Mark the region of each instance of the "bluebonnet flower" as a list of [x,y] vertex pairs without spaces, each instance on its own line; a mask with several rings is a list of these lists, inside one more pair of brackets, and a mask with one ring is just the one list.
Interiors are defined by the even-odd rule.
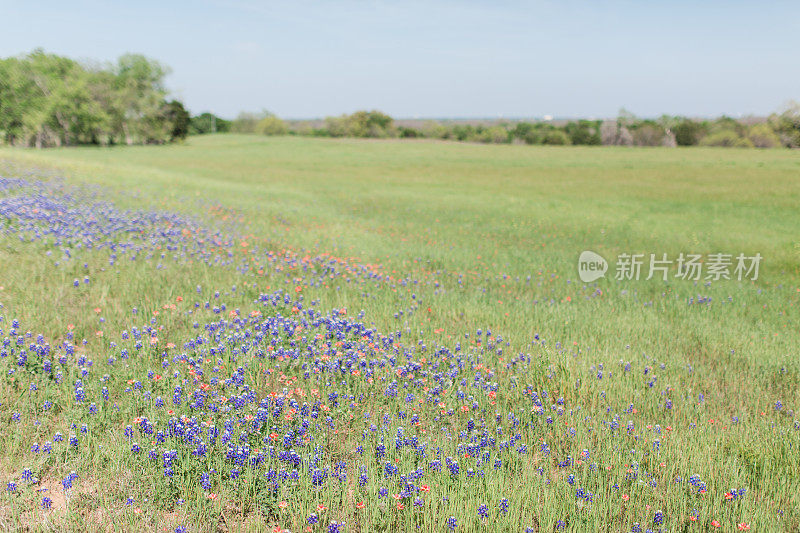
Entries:
[[76,473],[72,472],[66,476],[62,481],[62,485],[65,491],[73,487],[73,483],[78,477]]
[[499,504],[499,508],[500,512],[504,514],[508,512],[509,504],[508,498],[504,498],[500,500]]

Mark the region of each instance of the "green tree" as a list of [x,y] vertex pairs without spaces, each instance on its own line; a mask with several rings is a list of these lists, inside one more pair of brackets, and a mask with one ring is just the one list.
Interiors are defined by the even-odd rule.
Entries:
[[13,57],[0,61],[0,130],[6,143],[15,144],[22,142],[26,142],[25,119],[26,112],[34,108],[41,96],[39,92],[34,92],[35,87],[32,78],[24,67],[21,60]]
[[139,55],[124,55],[116,64],[104,67],[89,66],[65,57],[48,54],[38,48],[28,55],[0,60],[0,134],[7,143],[44,147],[86,143],[109,144],[122,137],[128,142],[161,142],[182,136],[185,129],[186,116],[180,113],[182,105],[174,101],[168,104],[164,101],[165,91],[162,81],[168,70],[156,62]]
[[327,117],[325,120],[326,128],[331,137],[352,137],[365,138],[369,137],[376,138],[393,137],[397,133],[391,117],[379,111],[357,111],[349,116],[345,114],[335,117]]
[[476,140],[480,142],[499,144],[510,142],[510,137],[508,130],[504,127],[499,125],[481,129],[480,134],[478,135]]
[[108,117],[101,104],[93,99],[90,89],[93,74],[73,60],[45,53],[41,50],[36,50],[27,56],[2,60],[0,68],[0,127],[7,142],[29,144],[39,147],[85,142],[99,130],[106,127]]
[[398,134],[400,138],[416,138],[424,136],[421,131],[414,128],[405,126],[401,126],[398,130]]
[[154,142],[162,141],[171,133],[163,120],[158,119],[162,116],[162,105],[166,91],[162,82],[169,70],[158,62],[138,54],[128,54],[121,56],[112,70],[116,76],[114,80],[115,98],[112,104],[112,118],[115,130],[121,132],[127,144]]
[[564,131],[570,139],[572,145],[601,145],[600,128],[600,121],[580,120],[576,122],[570,122],[564,127]]
[[421,136],[436,139],[446,139],[450,138],[451,133],[447,126],[435,121],[426,121],[420,130]]
[[469,140],[475,137],[476,133],[476,128],[471,125],[456,124],[452,128],[452,138],[453,138],[459,141],[464,141]]
[[542,139],[542,144],[549,145],[570,145],[570,139],[568,135],[563,131],[555,128],[547,132],[546,132]]
[[633,139],[633,144],[639,146],[661,146],[664,142],[666,133],[664,129],[658,122],[651,120],[639,120],[628,125]]
[[779,137],[767,123],[761,123],[751,126],[746,138],[757,148],[773,148],[781,145],[781,141]]
[[698,144],[699,140],[701,139],[707,128],[703,123],[689,119],[683,117],[673,128],[673,132],[675,135],[675,139],[678,146],[690,146]]
[[241,112],[233,121],[231,125],[231,131],[238,133],[256,133],[256,129],[259,122],[264,118],[267,113],[263,111],[261,114],[246,112]]
[[264,117],[260,120],[258,122],[255,127],[255,132],[264,135],[286,135],[289,131],[288,125],[282,120],[276,116],[270,113],[266,113]]
[[191,118],[189,134],[196,134],[221,133],[230,131],[230,121],[221,118],[211,113],[206,112]]
[[738,137],[744,137],[747,133],[747,126],[741,122],[731,117],[725,116],[724,115],[710,122],[709,127],[709,132],[710,134],[726,131],[734,131]]
[[784,146],[796,148],[800,146],[800,103],[796,102],[790,102],[780,114],[774,114],[770,117],[769,122],[773,130],[778,134],[781,141]]
[[170,129],[170,140],[185,139],[189,132],[190,119],[190,115],[186,110],[181,102],[173,100],[164,105],[163,111],[164,115],[164,120],[168,122]]
[[705,137],[700,141],[700,145],[704,146],[723,147],[735,147],[743,145],[745,140],[735,131],[731,129],[727,129],[725,130],[720,130],[710,134]]
[[511,130],[510,133],[513,138],[527,143],[527,137],[529,133],[533,130],[533,124],[526,122],[517,122]]

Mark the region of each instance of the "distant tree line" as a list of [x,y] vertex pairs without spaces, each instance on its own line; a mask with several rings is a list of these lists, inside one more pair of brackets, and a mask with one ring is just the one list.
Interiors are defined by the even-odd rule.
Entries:
[[86,64],[64,57],[36,50],[25,56],[0,59],[0,143],[40,147],[85,144],[109,145],[162,143],[183,138],[189,133],[190,116],[180,101],[168,100],[163,81],[169,70],[156,61],[134,54],[123,55],[113,64],[98,66]]
[[[243,113],[224,127],[234,132],[270,135],[298,135],[324,137],[388,138],[421,138],[497,144],[562,145],[674,146],[768,147],[800,147],[800,104],[792,103],[783,112],[774,114],[765,119],[736,119],[725,116],[711,120],[665,115],[657,119],[641,119],[623,109],[615,120],[534,121],[499,121],[489,124],[471,124],[454,121],[428,121],[417,127],[399,124],[389,116],[379,111],[358,111],[352,114],[325,118],[324,121],[285,121],[268,112],[258,114]],[[199,118],[194,116],[192,124]]]
[[323,137],[388,138],[421,138],[497,144],[663,146],[800,147],[800,104],[792,103],[783,111],[760,120],[723,117],[707,120],[665,115],[657,119],[641,119],[623,109],[614,120],[532,121],[454,121],[398,122],[381,111],[360,111],[326,118],[320,121],[286,121],[269,112],[243,113],[229,121],[208,112],[191,117],[179,100],[169,99],[163,82],[170,69],[156,61],[137,54],[125,54],[112,64],[92,65],[38,50],[23,56],[0,59],[0,144],[42,147],[84,144],[110,145],[119,144],[159,144],[185,138],[189,134],[200,134],[232,132],[268,135],[299,135]]

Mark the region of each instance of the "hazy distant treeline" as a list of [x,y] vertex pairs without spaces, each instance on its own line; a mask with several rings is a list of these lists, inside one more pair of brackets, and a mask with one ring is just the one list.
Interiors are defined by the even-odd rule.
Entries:
[[231,121],[206,113],[191,117],[179,100],[168,100],[163,81],[169,70],[158,62],[136,54],[123,55],[114,64],[92,65],[36,50],[25,56],[0,59],[0,144],[43,147],[82,144],[148,144],[169,142],[194,134],[233,132],[269,135],[299,135],[325,137],[389,138],[423,138],[488,143],[508,143],[554,145],[686,146],[691,145],[746,147],[800,147],[800,104],[791,104],[783,111],[761,120],[737,120],[726,116],[706,121],[666,115],[656,119],[641,119],[623,110],[615,120],[523,121],[468,123],[461,121],[397,121],[381,111],[359,111],[318,121],[285,121],[270,113],[243,113]]
[[84,64],[68,58],[37,50],[25,56],[0,59],[0,143],[39,147],[84,144],[135,144],[160,143],[186,137],[191,117],[178,100],[167,101],[163,80],[169,70],[158,62],[139,55],[128,54],[121,57],[114,64],[98,66]]
[[[765,119],[750,119],[738,120],[728,117],[707,120],[665,115],[657,119],[641,119],[623,110],[615,120],[533,121],[514,121],[483,124],[469,124],[457,121],[428,121],[416,126],[396,122],[393,118],[379,111],[359,111],[352,114],[326,118],[322,121],[285,121],[269,113],[244,113],[226,125],[224,131],[270,135],[282,135],[289,134],[324,137],[389,138],[424,138],[486,143],[514,143],[536,145],[609,145],[632,146],[689,146],[693,145],[735,147],[800,147],[800,104],[790,104],[783,112],[774,114]],[[198,128],[194,128],[199,133],[209,132]]]

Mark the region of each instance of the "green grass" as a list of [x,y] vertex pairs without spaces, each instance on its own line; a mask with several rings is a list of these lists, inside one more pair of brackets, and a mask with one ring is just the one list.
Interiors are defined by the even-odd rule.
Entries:
[[[109,265],[107,251],[94,249],[56,267],[46,243],[25,243],[6,235],[0,242],[0,299],[7,322],[13,317],[57,346],[70,326],[100,367],[109,354],[109,341],[143,319],[130,316],[134,305],[145,318],[158,310],[164,341],[182,342],[202,318],[163,308],[180,296],[191,300],[201,284],[203,302],[219,289],[230,306],[248,314],[258,293],[303,284],[303,296],[323,310],[345,307],[384,334],[402,329],[405,343],[452,346],[480,328],[502,335],[503,355],[487,350],[481,360],[496,371],[497,403],[486,416],[523,409],[522,437],[531,451],[485,487],[459,480],[433,487],[423,517],[382,509],[374,494],[381,479],[376,469],[364,496],[368,509],[356,511],[354,489],[303,489],[283,512],[259,497],[260,477],[220,485],[221,499],[209,502],[187,469],[185,485],[165,485],[159,470],[140,465],[129,455],[121,429],[144,409],[125,393],[126,379],[137,379],[160,359],[131,359],[110,387],[121,410],[103,412],[80,454],[61,453],[33,460],[28,448],[87,416],[53,383],[29,395],[19,374],[0,385],[2,474],[10,479],[35,460],[41,476],[59,480],[72,469],[87,479],[71,500],[48,514],[38,510],[32,492],[5,497],[0,517],[9,527],[82,529],[82,520],[101,530],[111,518],[120,530],[186,525],[193,530],[282,527],[300,532],[306,515],[321,501],[353,531],[410,530],[417,519],[423,530],[442,531],[447,517],[456,516],[462,530],[553,529],[556,520],[567,520],[569,529],[628,531],[635,520],[651,527],[654,510],[663,509],[668,530],[704,529],[717,519],[728,532],[744,521],[756,531],[800,529],[800,431],[796,428],[800,345],[800,152],[784,150],[492,146],[450,143],[336,140],[221,135],[190,138],[185,145],[143,147],[0,150],[0,174],[63,177],[67,183],[101,185],[101,195],[123,208],[156,209],[191,214],[236,236],[235,249],[295,250],[301,255],[327,253],[371,264],[396,280],[417,279],[420,284],[376,283],[356,277],[331,279],[328,286],[307,286],[303,275],[268,269],[262,274],[159,258]],[[589,287],[577,279],[577,257],[588,248],[613,261],[619,253],[761,254],[764,258],[758,281],[616,281],[612,273]],[[563,396],[567,413],[548,428],[519,395],[526,384]],[[326,453],[358,464],[353,452],[366,422],[360,421],[326,445]],[[585,448],[600,472],[574,467],[575,486],[565,483],[567,471],[554,466],[554,459],[577,458]],[[361,382],[352,392],[369,394],[362,407],[380,413],[398,408]],[[656,487],[624,479],[632,460],[657,481]],[[694,473],[709,485],[706,496],[691,495],[685,481]],[[529,354],[534,363],[507,372],[504,365],[520,353]],[[596,494],[594,504],[580,507],[574,495],[579,485]],[[36,402],[50,396],[60,412],[37,413]],[[725,490],[747,487],[743,501],[724,502]],[[264,392],[283,389],[278,383],[258,382],[259,371],[248,370]],[[489,503],[491,520],[478,521],[478,504]],[[651,446],[657,424],[664,431],[657,455]],[[509,515],[496,513],[497,500],[510,498]],[[71,282],[89,273],[93,281],[75,291]],[[619,413],[621,432],[611,432],[607,424]],[[14,426],[10,413],[22,411],[25,422]],[[141,515],[123,503],[135,496]],[[549,444],[552,456],[540,453],[541,438]],[[634,436],[624,430],[629,419],[635,422]],[[428,431],[435,434],[440,423],[429,420]],[[697,523],[687,519],[694,508],[700,514]],[[701,295],[711,303],[687,303]],[[174,508],[178,496],[188,505]]]

